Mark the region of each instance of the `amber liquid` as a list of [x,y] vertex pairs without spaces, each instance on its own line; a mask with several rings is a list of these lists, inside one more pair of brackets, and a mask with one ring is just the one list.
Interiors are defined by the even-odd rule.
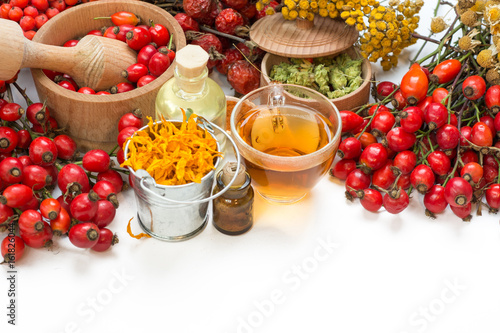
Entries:
[[[255,108],[244,114],[236,126],[242,139],[249,145],[258,150],[270,155],[285,157],[301,156],[313,153],[326,145],[332,140],[333,134],[331,122],[323,116],[305,108],[293,107],[280,107],[279,111],[275,109],[271,111],[266,105]],[[244,163],[253,180],[253,184],[261,195],[270,200],[281,202],[293,202],[301,198],[316,184],[329,168],[334,158],[334,153],[320,157],[313,157],[307,162],[307,166],[299,170],[293,162],[288,165],[268,167],[251,162],[248,158],[243,157]]]

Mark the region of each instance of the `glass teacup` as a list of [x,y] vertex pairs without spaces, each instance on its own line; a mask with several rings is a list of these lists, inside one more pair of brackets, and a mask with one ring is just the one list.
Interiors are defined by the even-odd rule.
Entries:
[[230,122],[232,135],[243,158],[243,162],[252,178],[252,183],[256,190],[267,200],[280,203],[292,203],[298,201],[309,192],[329,169],[332,163],[340,141],[341,123],[339,112],[330,100],[318,92],[302,86],[286,84],[271,84],[257,89],[244,96],[234,107]]

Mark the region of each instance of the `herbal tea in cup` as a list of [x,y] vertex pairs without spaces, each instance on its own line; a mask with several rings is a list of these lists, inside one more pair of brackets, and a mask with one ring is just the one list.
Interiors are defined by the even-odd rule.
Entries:
[[231,130],[246,167],[251,176],[254,187],[263,197],[270,201],[284,203],[292,203],[298,201],[309,192],[329,169],[332,163],[340,141],[341,123],[338,111],[331,101],[319,93],[311,89],[295,85],[273,84],[255,90],[242,98],[234,108],[231,118]]

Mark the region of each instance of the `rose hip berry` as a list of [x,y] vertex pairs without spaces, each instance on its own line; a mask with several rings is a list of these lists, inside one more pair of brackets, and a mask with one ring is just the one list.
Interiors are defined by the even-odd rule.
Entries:
[[227,77],[228,81],[235,91],[243,95],[247,94],[247,93],[258,88],[260,84],[260,74],[258,70],[245,60],[238,60],[229,66],[228,71]]
[[112,231],[106,228],[101,228],[99,237],[98,241],[95,245],[90,248],[93,250],[99,252],[103,252],[107,250],[112,246],[118,243],[119,241],[117,235],[112,233]]
[[94,223],[88,222],[80,223],[73,226],[69,231],[68,235],[71,243],[75,246],[81,248],[90,248],[97,244],[99,239],[100,231],[98,227]]
[[29,149],[29,155],[34,164],[45,166],[49,165],[54,163],[57,158],[58,154],[56,146],[52,140],[46,137],[36,137],[31,143]]

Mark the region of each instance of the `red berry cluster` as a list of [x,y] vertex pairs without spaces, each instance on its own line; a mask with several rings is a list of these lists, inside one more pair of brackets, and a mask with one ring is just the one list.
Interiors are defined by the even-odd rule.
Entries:
[[[379,83],[374,90],[377,99],[383,101],[355,112],[345,110],[340,112],[342,120],[343,139],[339,146],[338,154],[341,159],[331,169],[332,176],[345,180],[346,194],[349,199],[359,198],[363,207],[372,212],[378,211],[382,206],[390,213],[399,213],[409,205],[409,196],[414,188],[422,195],[427,215],[433,217],[450,206],[452,213],[465,220],[470,220],[474,204],[480,214],[482,206],[495,213],[500,207],[499,164],[500,152],[500,142],[495,139],[500,130],[500,86],[495,85],[488,88],[483,78],[478,75],[467,75],[467,68],[459,60],[451,59],[437,63],[431,70],[415,63],[403,77],[399,86],[387,81]],[[386,105],[390,100],[395,109],[390,109]]]
[[[0,118],[2,122],[0,129],[0,232],[9,231],[9,235],[2,240],[1,253],[7,263],[21,258],[25,245],[34,248],[52,247],[54,236],[68,235],[71,243],[80,248],[90,248],[95,251],[105,251],[119,240],[107,227],[114,219],[118,205],[117,194],[122,190],[124,183],[120,174],[112,166],[111,155],[100,149],[91,150],[83,154],[78,153],[75,141],[60,130],[56,120],[50,116],[51,110],[42,103],[33,103],[13,79],[4,84],[9,98],[11,89],[14,85],[26,99],[28,106],[25,110],[15,102],[0,98]],[[63,193],[56,198],[52,197],[52,191],[57,188]],[[16,252],[9,250],[15,246]]]
[[18,22],[23,30],[25,37],[31,40],[34,36],[37,30],[41,28],[48,20],[66,9],[78,4],[79,0],[11,0],[0,5],[0,18],[7,19]]
[[[105,91],[100,91],[96,92],[89,87],[79,87],[76,83],[69,75],[44,69],[43,72],[52,80],[62,87],[72,91],[87,94],[106,95],[126,92],[143,86],[151,82],[166,71],[175,58],[175,53],[172,49],[172,39],[168,30],[164,25],[153,23],[149,26],[145,25],[140,25],[140,20],[135,14],[128,12],[119,12],[112,15],[111,18],[114,25],[109,27],[104,27],[99,30],[93,30],[87,33],[87,35],[93,35],[120,40],[127,43],[128,46],[137,52],[137,63],[131,65],[121,73],[126,81],[119,83]],[[79,42],[76,38],[65,42],[63,47],[73,47]]]
[[[240,94],[245,94],[259,87],[260,81],[260,74],[257,69],[264,52],[250,43],[245,39],[248,35],[249,25],[266,15],[265,10],[257,11],[254,3],[247,0],[225,0],[221,1],[211,0],[184,0],[183,5],[184,13],[179,13],[174,16],[186,34],[187,39],[193,44],[200,46],[209,53],[210,59],[207,65],[210,71],[215,67],[221,74],[226,75],[231,86]],[[273,1],[268,5],[278,7],[278,2]],[[204,32],[200,32],[200,24],[205,25]],[[205,27],[212,26],[211,30]]]

